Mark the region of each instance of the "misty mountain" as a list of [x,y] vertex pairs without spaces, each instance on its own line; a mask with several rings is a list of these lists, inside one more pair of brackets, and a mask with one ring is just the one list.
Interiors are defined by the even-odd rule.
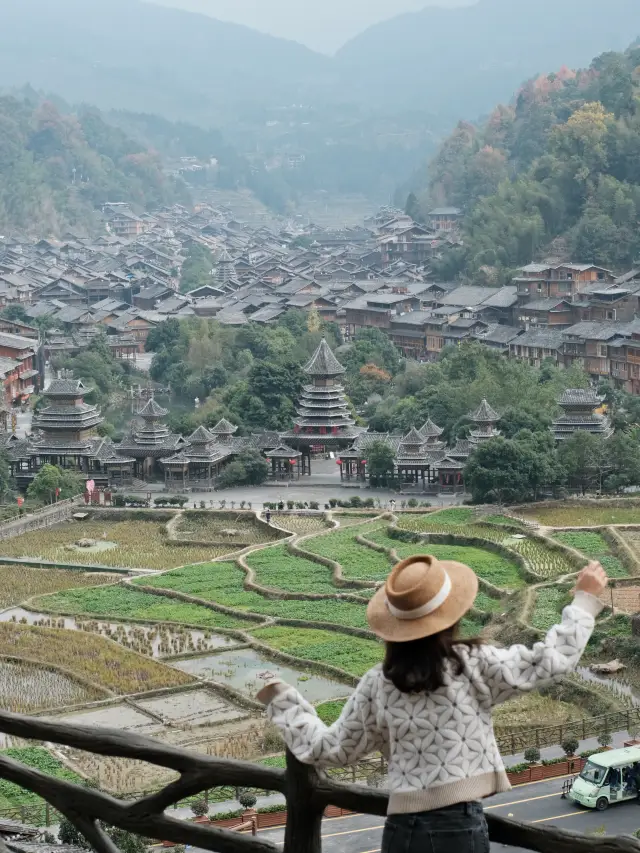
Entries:
[[37,89],[55,92],[74,102],[85,101],[107,107],[143,110],[210,124],[231,105],[236,111],[261,109],[262,105],[297,102],[316,92],[318,86],[331,79],[331,61],[296,43],[268,36],[246,27],[135,0],[2,0],[0,7],[0,85],[4,88],[29,83]]
[[377,116],[424,110],[451,123],[461,117],[473,118],[509,95],[529,76],[568,65],[583,66],[595,53],[626,47],[640,31],[640,2],[633,0],[482,0],[472,7],[426,9],[399,16],[372,27],[344,46],[333,60],[294,42],[270,36],[237,24],[221,22],[210,17],[137,0],[1,0],[0,5],[0,88],[19,87],[26,83],[74,102],[89,102],[100,107],[142,111],[210,126],[231,120],[263,129],[272,109],[297,104],[325,108],[346,103],[368,108]]
[[406,14],[373,26],[344,46],[336,55],[344,86],[349,87],[349,94],[360,102],[375,104],[387,103],[391,97],[399,109],[412,106],[446,114],[452,118],[472,118],[491,109],[496,101],[508,99],[519,84],[534,75],[556,71],[561,65],[580,67],[588,63],[592,56],[606,50],[622,50],[640,34],[640,3],[636,0],[482,0],[472,7],[455,9],[429,8]]
[[162,5],[205,14],[218,19],[245,25],[269,34],[297,41],[315,50],[332,54],[348,41],[369,26],[403,12],[414,11],[433,5],[448,7],[472,4],[476,0],[397,0],[391,5],[388,0],[325,0],[321,3],[303,2],[299,0],[149,0]]

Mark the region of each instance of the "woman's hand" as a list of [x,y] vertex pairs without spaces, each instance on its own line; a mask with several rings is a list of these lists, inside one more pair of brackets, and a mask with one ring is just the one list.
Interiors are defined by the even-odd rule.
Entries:
[[283,682],[274,682],[263,686],[256,696],[256,700],[267,706],[274,699],[277,694],[279,686]]
[[599,562],[595,561],[591,561],[579,574],[574,590],[575,593],[581,591],[591,595],[597,598],[603,593],[608,584],[608,577],[605,571]]

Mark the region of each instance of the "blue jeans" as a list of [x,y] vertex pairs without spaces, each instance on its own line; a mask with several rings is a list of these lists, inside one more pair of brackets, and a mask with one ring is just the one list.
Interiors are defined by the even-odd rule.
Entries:
[[487,825],[481,804],[477,802],[467,802],[436,810],[412,814],[395,814],[388,817],[384,828],[381,853],[489,853],[490,845]]

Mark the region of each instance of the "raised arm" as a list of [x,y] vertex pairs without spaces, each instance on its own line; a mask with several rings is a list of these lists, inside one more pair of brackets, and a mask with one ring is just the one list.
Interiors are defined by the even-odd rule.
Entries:
[[608,579],[600,564],[595,562],[589,564],[581,573],[576,584],[573,602],[564,608],[561,623],[552,627],[542,641],[529,648],[523,645],[516,645],[506,648],[483,646],[478,649],[476,663],[481,679],[490,693],[492,704],[499,704],[519,693],[531,691],[574,670],[584,651],[595,625],[595,618],[603,607],[598,597],[606,587]]
[[338,720],[330,726],[326,726],[319,718],[314,708],[292,687],[283,683],[267,686],[257,697],[267,704],[267,717],[279,728],[289,749],[301,762],[318,766],[344,766],[375,750],[385,750],[385,735],[377,729],[374,708],[374,697],[376,678],[375,670],[365,675],[345,706]]

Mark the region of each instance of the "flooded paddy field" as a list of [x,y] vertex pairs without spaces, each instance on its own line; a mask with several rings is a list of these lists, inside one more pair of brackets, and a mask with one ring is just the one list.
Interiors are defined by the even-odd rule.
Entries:
[[233,688],[252,698],[269,679],[277,677],[296,687],[310,703],[316,703],[347,696],[353,691],[350,687],[336,680],[312,673],[306,673],[267,658],[251,648],[245,648],[226,651],[211,655],[175,661],[170,664],[186,673],[201,678],[208,678]]

